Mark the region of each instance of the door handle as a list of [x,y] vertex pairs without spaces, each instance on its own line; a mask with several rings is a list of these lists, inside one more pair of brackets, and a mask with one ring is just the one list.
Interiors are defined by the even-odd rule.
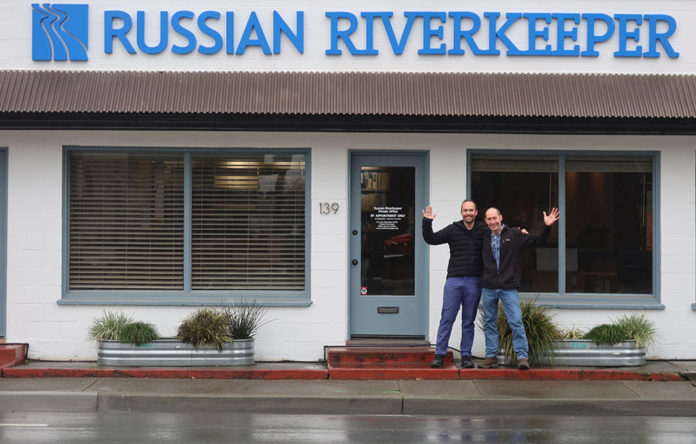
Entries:
[[356,259],[354,259],[351,261],[353,265],[358,265],[358,260]]

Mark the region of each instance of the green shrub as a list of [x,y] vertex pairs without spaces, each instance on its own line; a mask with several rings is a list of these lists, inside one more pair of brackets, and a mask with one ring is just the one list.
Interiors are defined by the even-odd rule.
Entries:
[[121,331],[125,325],[129,324],[133,321],[132,317],[121,312],[116,313],[104,311],[102,315],[94,319],[88,331],[89,339],[96,342],[110,340],[120,340]]
[[152,324],[140,322],[135,322],[124,325],[120,332],[120,341],[126,343],[130,343],[138,345],[149,343],[159,338],[159,336],[155,328]]
[[590,339],[599,345],[604,344],[611,345],[626,341],[628,338],[624,330],[621,326],[614,324],[602,324],[593,328],[585,334],[584,339]]
[[222,350],[225,343],[232,340],[228,333],[229,314],[224,310],[205,309],[198,310],[183,321],[178,328],[177,337],[184,342],[191,344],[196,347],[203,345],[213,345]]
[[625,315],[615,320],[614,324],[618,325],[624,332],[626,337],[629,339],[634,339],[639,347],[647,347],[653,344],[656,331],[654,323],[647,318],[644,314],[634,314],[632,315]]
[[240,302],[227,304],[223,310],[228,314],[228,333],[231,338],[236,339],[252,339],[261,327],[270,321],[264,320],[266,312],[266,308],[259,305],[255,302],[250,302],[242,301]]

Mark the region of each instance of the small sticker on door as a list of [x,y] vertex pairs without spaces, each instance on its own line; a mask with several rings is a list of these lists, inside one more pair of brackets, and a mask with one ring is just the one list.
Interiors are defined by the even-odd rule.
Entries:
[[368,288],[366,287],[361,287],[360,290],[360,294],[363,295],[367,295],[368,293]]

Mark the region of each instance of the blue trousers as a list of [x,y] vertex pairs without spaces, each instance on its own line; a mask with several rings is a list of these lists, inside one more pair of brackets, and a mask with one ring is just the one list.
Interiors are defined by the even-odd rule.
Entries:
[[512,334],[513,349],[518,359],[524,358],[528,359],[528,345],[524,328],[520,306],[519,294],[517,289],[491,289],[483,288],[482,293],[485,326],[484,327],[486,350],[486,357],[492,357],[497,356],[499,343],[497,320],[498,316],[498,301],[502,302],[504,311]]
[[462,356],[471,356],[471,351],[474,335],[474,324],[481,295],[481,277],[457,277],[447,278],[444,289],[442,313],[437,335],[436,354],[445,355],[447,350],[452,328],[458,314],[460,306],[462,307],[462,335],[460,349]]

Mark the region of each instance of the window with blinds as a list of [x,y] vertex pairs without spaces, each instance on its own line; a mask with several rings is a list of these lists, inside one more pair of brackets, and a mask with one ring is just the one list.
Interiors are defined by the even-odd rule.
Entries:
[[162,290],[183,289],[184,200],[184,155],[95,152],[72,151],[69,158],[70,177],[69,290],[98,290],[137,289]]
[[306,175],[304,154],[195,155],[192,160],[192,290],[305,290],[305,193]]
[[88,295],[90,291],[127,290],[161,291],[164,298],[170,290],[178,296],[210,298],[213,291],[302,292],[306,290],[306,153],[235,152],[205,153],[192,151],[171,153],[96,151],[72,149],[68,151],[69,190],[68,275],[67,290],[79,295]]

